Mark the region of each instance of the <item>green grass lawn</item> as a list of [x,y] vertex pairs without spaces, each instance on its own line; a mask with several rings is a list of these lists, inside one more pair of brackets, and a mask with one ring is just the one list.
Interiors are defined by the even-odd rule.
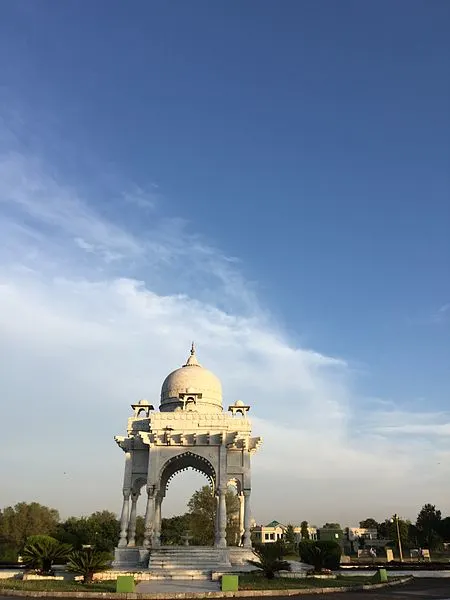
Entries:
[[[239,575],[239,590],[282,589],[308,589],[313,588],[336,587],[354,586],[373,583],[372,576],[344,576],[338,575],[336,579],[315,579],[310,577],[294,579],[292,578],[276,578],[272,580],[267,580],[260,574]],[[388,578],[391,581],[398,578]]]
[[92,591],[115,592],[116,586],[115,580],[108,580],[95,582],[85,585],[79,582],[73,581],[67,581],[55,580],[57,581],[45,580],[40,581],[36,580],[24,581],[17,579],[2,579],[0,582],[0,590],[7,590],[42,591]]

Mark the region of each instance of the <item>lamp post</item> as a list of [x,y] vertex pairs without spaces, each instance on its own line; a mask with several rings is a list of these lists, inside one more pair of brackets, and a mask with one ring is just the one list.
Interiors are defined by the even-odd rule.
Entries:
[[398,542],[399,552],[400,562],[403,562],[403,556],[401,539],[399,525],[399,516],[396,514],[394,514],[392,520],[391,518],[391,522],[395,522],[396,526],[397,538]]

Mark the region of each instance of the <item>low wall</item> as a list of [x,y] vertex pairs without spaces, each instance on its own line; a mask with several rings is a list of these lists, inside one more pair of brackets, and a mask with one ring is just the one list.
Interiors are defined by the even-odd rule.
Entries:
[[16,577],[22,573],[24,572],[20,570],[0,570],[0,579],[7,579]]

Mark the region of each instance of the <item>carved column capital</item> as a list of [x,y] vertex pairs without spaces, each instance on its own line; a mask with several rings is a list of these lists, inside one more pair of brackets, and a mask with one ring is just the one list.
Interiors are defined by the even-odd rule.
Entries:
[[157,487],[154,485],[147,485],[146,489],[147,493],[148,498],[152,498],[156,497],[157,491]]
[[126,488],[124,489],[123,490],[123,495],[124,499],[128,500],[130,498],[131,490],[132,489]]

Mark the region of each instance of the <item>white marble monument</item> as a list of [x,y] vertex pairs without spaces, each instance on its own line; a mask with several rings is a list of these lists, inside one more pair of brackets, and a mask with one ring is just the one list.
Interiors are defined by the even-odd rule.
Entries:
[[[132,406],[134,413],[128,421],[127,436],[116,436],[115,440],[125,453],[125,466],[120,539],[116,550],[114,565],[118,567],[147,566],[151,549],[152,560],[156,560],[157,550],[163,551],[160,541],[161,523],[161,507],[171,478],[178,472],[191,468],[203,473],[209,481],[217,500],[217,513],[215,531],[215,551],[222,564],[235,563],[239,549],[227,550],[226,531],[227,516],[225,499],[228,485],[232,484],[236,487],[240,502],[241,551],[251,550],[250,523],[251,457],[261,445],[261,438],[251,436],[251,422],[248,417],[249,406],[238,400],[228,408],[228,413],[223,412],[221,383],[217,377],[198,363],[193,343],[189,358],[183,366],[169,374],[162,385],[159,412],[145,399]],[[143,488],[146,493],[145,529],[144,546],[136,547],[136,529],[137,501]],[[207,554],[210,558],[214,553],[210,547]],[[184,554],[191,549],[185,548]]]

